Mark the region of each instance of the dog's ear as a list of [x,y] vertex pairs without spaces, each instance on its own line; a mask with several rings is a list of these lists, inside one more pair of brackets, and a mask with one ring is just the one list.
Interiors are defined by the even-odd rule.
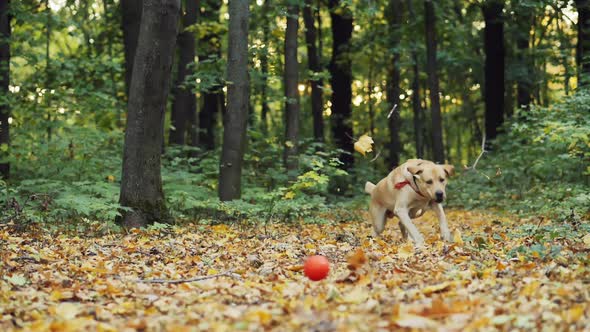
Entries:
[[453,176],[455,174],[454,167],[453,165],[446,164],[442,165],[442,166],[445,172],[448,177]]
[[408,166],[407,169],[410,173],[414,176],[420,175],[423,171],[423,169],[418,166]]

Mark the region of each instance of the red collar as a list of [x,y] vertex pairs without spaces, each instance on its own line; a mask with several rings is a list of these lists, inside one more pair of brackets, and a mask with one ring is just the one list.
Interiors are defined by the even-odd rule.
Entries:
[[[407,185],[410,185],[411,188],[410,182],[407,180],[405,181],[396,183],[394,186],[394,188],[399,190],[400,189]],[[417,194],[423,197],[426,197],[418,191],[414,190]],[[413,187],[412,189],[414,189]]]

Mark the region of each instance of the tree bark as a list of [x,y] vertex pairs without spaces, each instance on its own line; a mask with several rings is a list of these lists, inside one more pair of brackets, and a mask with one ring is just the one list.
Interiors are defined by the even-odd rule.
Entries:
[[349,52],[350,51],[353,26],[353,18],[350,9],[342,6],[340,0],[330,0],[329,2],[332,25],[331,27],[333,40],[331,61],[329,67],[331,75],[330,81],[333,93],[331,97],[332,109],[331,120],[332,118],[332,133],[335,144],[340,149],[344,151],[340,156],[345,168],[350,169],[354,162],[352,136],[353,138],[353,130],[351,121],[352,113],[351,100],[352,102],[352,65]]
[[[5,152],[3,152],[5,146],[7,148],[10,143],[10,133],[8,120],[10,116],[10,106],[8,101],[10,77],[10,40],[11,30],[10,25],[11,15],[9,14],[10,0],[0,2],[0,95],[1,95],[7,98],[0,104],[0,161],[9,155]],[[9,162],[0,162],[0,178],[8,179],[9,176],[10,166]]]
[[[305,27],[305,35],[307,48],[308,62],[308,67],[313,74],[318,74],[322,71],[319,58],[318,49],[316,45],[317,41],[317,30],[315,26],[315,22],[314,15],[312,11],[312,0],[305,0],[305,5],[303,9],[303,15]],[[309,81],[311,88],[311,105],[313,121],[313,127],[314,139],[318,142],[324,142],[323,106],[323,93],[321,88],[322,84],[322,79],[312,77]]]
[[444,163],[445,161],[443,142],[442,120],[440,104],[439,89],[439,80],[437,70],[437,57],[436,24],[436,18],[434,4],[434,0],[425,0],[424,4],[425,6],[426,41],[427,55],[427,66],[428,84],[430,92],[432,131],[432,140],[433,158],[435,162]]
[[129,91],[131,83],[132,72],[134,67],[133,63],[135,56],[139,34],[142,11],[142,0],[121,0],[122,25],[124,46],[125,70],[125,84],[127,97],[129,97]]
[[[423,150],[423,142],[422,117],[422,113],[420,97],[419,70],[419,60],[416,48],[416,44],[413,43],[411,47],[412,69],[413,76],[411,85],[412,91],[412,99],[413,117],[414,133],[416,149],[416,156],[421,159],[424,155]],[[411,19],[413,20],[416,16],[413,6],[412,0],[407,0],[408,11]]]
[[486,56],[485,61],[485,83],[484,87],[485,105],[485,129],[487,143],[493,140],[498,136],[498,131],[504,120],[504,95],[505,91],[504,72],[504,43],[503,20],[502,13],[504,4],[503,1],[493,0],[487,0],[482,6],[485,23],[484,36],[484,47]]
[[300,110],[300,105],[298,87],[298,62],[297,57],[298,39],[298,29],[299,5],[289,5],[287,12],[287,25],[286,29],[284,51],[285,51],[284,78],[285,95],[286,99],[285,106],[286,113],[285,134],[284,159],[285,166],[291,177],[296,176],[293,171],[297,170],[298,164],[297,156],[298,152],[299,118]]
[[265,50],[262,52],[260,61],[261,61],[262,82],[261,93],[262,104],[261,115],[261,128],[263,133],[268,133],[268,115],[270,111],[269,107],[268,98],[268,78],[269,68],[268,57],[270,37],[270,22],[268,17],[270,10],[270,0],[265,0],[263,4],[262,10],[262,14],[263,43],[265,46]]
[[249,100],[248,55],[248,36],[249,0],[232,0],[229,4],[229,13],[228,54],[227,73],[228,81],[232,83],[228,85],[228,100],[227,111],[224,117],[224,124],[223,141],[219,181],[219,200],[226,201],[241,198],[241,178],[243,157],[245,148]]
[[195,61],[195,40],[194,33],[185,30],[196,23],[199,7],[199,0],[190,0],[185,2],[185,9],[183,17],[183,26],[184,30],[178,35],[178,50],[179,56],[178,61],[176,86],[174,90],[175,95],[172,106],[171,121],[172,128],[169,133],[169,144],[184,145],[186,140],[187,132],[192,125],[191,120],[196,110],[196,99],[195,95],[190,88],[183,86],[186,77],[192,75],[192,70],[189,65]]
[[402,4],[401,0],[390,0],[387,9],[386,16],[388,21],[390,37],[389,47],[393,50],[391,61],[388,67],[387,98],[390,108],[397,107],[388,120],[389,133],[390,137],[389,146],[389,154],[387,160],[388,166],[392,169],[398,166],[401,152],[401,145],[399,135],[401,117],[399,116],[401,111],[400,97],[400,83],[401,79],[400,66],[400,53],[398,49],[401,40],[400,31],[402,20]]
[[132,211],[121,211],[122,216],[116,220],[126,228],[141,227],[156,221],[168,222],[170,218],[166,209],[160,170],[160,158],[163,139],[163,124],[168,93],[170,86],[171,74],[180,10],[180,0],[144,0],[143,9],[130,89],[127,124],[125,136],[120,202],[121,206],[132,208]]
[[578,12],[578,39],[576,57],[578,68],[578,79],[580,87],[590,84],[590,0],[575,0],[576,7]]
[[[199,114],[199,120],[200,144],[206,150],[213,150],[215,147],[215,132],[218,114],[223,112],[225,101],[225,97],[221,85],[215,85],[207,91],[203,92],[203,106]],[[204,35],[199,41],[201,45],[200,50],[199,58],[204,59],[212,57],[221,58],[221,37],[215,32]],[[201,16],[201,21],[206,22],[215,23],[219,23],[219,13],[222,1],[216,0],[201,0],[202,7],[204,7],[204,11]]]

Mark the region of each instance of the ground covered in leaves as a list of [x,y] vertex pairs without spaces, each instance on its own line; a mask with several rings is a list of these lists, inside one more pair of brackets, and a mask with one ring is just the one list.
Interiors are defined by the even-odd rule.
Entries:
[[[448,218],[456,242],[448,246],[438,240],[438,226],[433,215],[428,214],[415,223],[427,238],[427,248],[417,250],[402,240],[396,224],[390,223],[381,239],[373,239],[364,213],[359,212],[359,222],[324,225],[299,224],[261,225],[195,225],[94,237],[50,234],[39,230],[19,232],[9,225],[0,225],[0,330],[107,331],[179,331],[202,330],[213,331],[246,330],[370,331],[406,329],[447,330],[590,330],[590,235],[569,238],[557,236],[539,247],[536,231],[518,232],[518,225],[528,221],[464,211],[449,211]],[[302,267],[305,257],[314,254],[324,254],[331,262],[330,276],[322,281],[312,282],[304,276]],[[549,221],[529,220],[540,229]]]

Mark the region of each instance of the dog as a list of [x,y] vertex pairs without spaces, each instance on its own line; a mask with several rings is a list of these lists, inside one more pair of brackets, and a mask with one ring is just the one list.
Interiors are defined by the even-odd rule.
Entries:
[[380,181],[376,185],[370,182],[365,183],[365,192],[371,195],[369,214],[373,225],[374,235],[379,236],[383,231],[387,218],[398,217],[402,236],[407,240],[409,236],[416,246],[424,246],[424,238],[413,223],[412,219],[420,217],[429,209],[435,212],[439,221],[441,238],[446,241],[452,242],[451,236],[442,204],[446,196],[447,179],[454,174],[454,165],[439,165],[427,160],[411,159],[396,168]]

